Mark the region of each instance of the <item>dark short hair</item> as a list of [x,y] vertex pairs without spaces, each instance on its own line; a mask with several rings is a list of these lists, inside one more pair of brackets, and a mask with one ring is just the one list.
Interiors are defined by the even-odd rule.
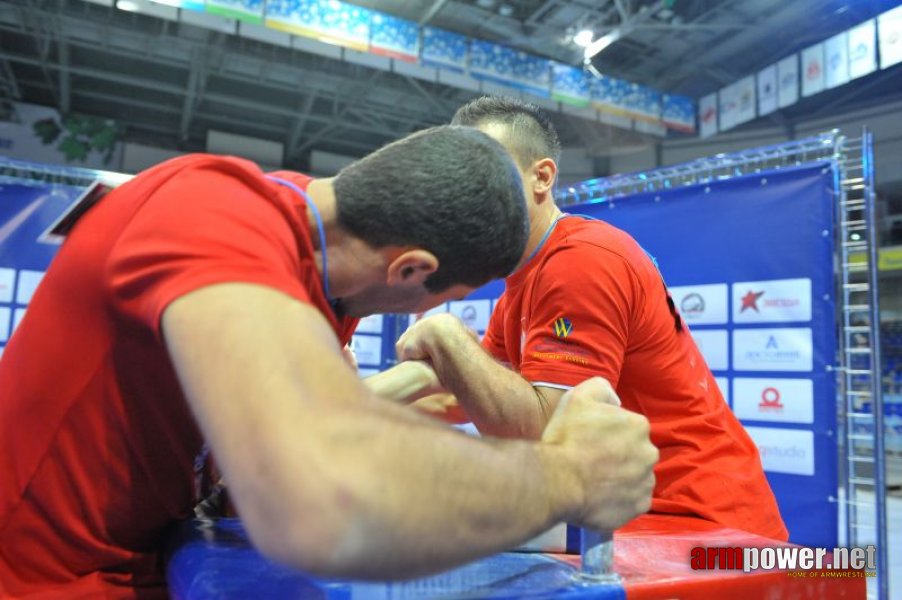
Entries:
[[536,105],[514,98],[502,96],[483,96],[469,102],[458,109],[452,120],[452,124],[476,127],[491,123],[505,126],[507,130],[507,138],[504,142],[522,168],[527,168],[536,161],[545,158],[551,158],[558,163],[561,150],[561,144],[557,133],[547,113]]
[[505,277],[512,272],[524,252],[528,233],[527,212],[521,178],[509,154],[502,145],[476,129],[456,126],[440,126],[418,132],[388,145],[341,170],[334,180],[339,225],[377,249],[390,245],[420,247],[434,254],[439,262],[439,268],[426,279],[425,287],[435,294],[459,283],[476,288],[493,279]]

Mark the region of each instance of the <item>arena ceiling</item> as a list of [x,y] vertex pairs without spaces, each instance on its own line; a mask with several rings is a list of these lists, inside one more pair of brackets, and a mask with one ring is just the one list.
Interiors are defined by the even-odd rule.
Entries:
[[[112,0],[1,0],[0,5],[0,100],[15,100],[57,107],[63,113],[74,112],[116,119],[123,127],[126,140],[188,151],[205,149],[206,131],[213,129],[281,142],[286,148],[286,165],[303,168],[312,149],[359,156],[410,131],[447,121],[456,107],[476,94],[472,92],[172,20],[112,8]],[[545,57],[576,65],[581,62],[581,50],[572,43],[573,33],[586,26],[599,34],[616,29],[624,35],[593,62],[601,72],[672,92],[698,98],[805,47],[877,14],[896,2],[848,0],[348,0],[352,3],[478,38],[499,42]],[[816,96],[744,127],[787,126],[801,117],[836,112],[853,103],[881,101],[902,96],[902,87],[897,68]],[[555,118],[565,145],[585,146],[600,157],[653,142],[645,135],[559,113]]]

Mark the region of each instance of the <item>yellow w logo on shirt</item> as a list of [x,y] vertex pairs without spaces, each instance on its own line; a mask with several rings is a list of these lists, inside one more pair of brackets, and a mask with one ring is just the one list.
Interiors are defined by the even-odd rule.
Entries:
[[555,320],[553,326],[555,335],[561,338],[568,337],[571,333],[573,329],[573,325],[569,319],[565,317],[562,317]]

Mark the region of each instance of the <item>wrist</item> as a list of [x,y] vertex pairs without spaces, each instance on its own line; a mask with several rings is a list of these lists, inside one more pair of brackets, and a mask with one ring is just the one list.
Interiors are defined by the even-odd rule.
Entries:
[[563,522],[576,522],[582,506],[584,493],[580,484],[580,479],[575,472],[573,462],[567,459],[565,451],[559,445],[546,442],[536,442],[535,446],[542,475],[550,515],[552,523]]

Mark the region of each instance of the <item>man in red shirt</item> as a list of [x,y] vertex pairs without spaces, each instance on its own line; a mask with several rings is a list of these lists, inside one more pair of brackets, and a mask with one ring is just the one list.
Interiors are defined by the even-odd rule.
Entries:
[[[269,556],[318,574],[381,578],[413,575],[448,566],[516,544],[563,517],[598,527],[622,523],[647,507],[656,452],[647,440],[647,421],[597,400],[613,400],[613,392],[594,380],[576,390],[542,442],[492,445],[470,440],[431,420],[373,398],[340,353],[359,317],[379,311],[424,310],[510,272],[521,257],[527,234],[523,182],[500,144],[474,129],[444,126],[407,137],[346,168],[336,178],[315,180],[289,171],[266,176],[254,164],[235,158],[195,154],[163,163],[112,191],[76,223],[37,291],[0,364],[0,597],[165,598],[160,551],[168,526],[191,515],[198,496],[198,473],[208,449],[214,454],[251,538]],[[626,469],[600,466],[637,453]],[[612,439],[592,441],[592,428],[609,429]]]
[[399,358],[430,360],[438,376],[481,432],[502,437],[539,438],[565,391],[592,376],[602,376],[613,385],[625,408],[646,416],[651,423],[651,436],[662,457],[657,467],[652,512],[697,517],[782,541],[788,535],[762,468],[757,448],[726,404],[698,348],[674,308],[654,262],[628,234],[601,221],[563,213],[552,199],[560,145],[552,123],[537,107],[512,99],[485,96],[459,108],[453,123],[478,127],[503,143],[517,160],[526,184],[531,225],[526,260],[506,281],[506,290],[496,306],[480,350],[461,322],[447,314],[420,321],[398,341]]

